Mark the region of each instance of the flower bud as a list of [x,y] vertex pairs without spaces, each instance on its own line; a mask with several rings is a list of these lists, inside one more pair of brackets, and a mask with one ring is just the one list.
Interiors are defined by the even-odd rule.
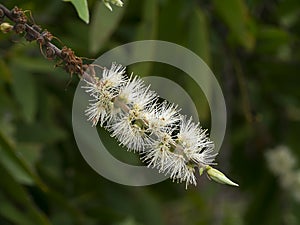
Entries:
[[206,170],[208,177],[217,182],[222,184],[226,184],[234,186],[239,186],[239,185],[235,183],[228,178],[221,172],[216,169],[215,169],[210,166],[206,166]]
[[110,4],[117,5],[115,6],[121,7],[123,6],[123,2],[120,0],[103,0],[104,5],[111,11],[113,10]]
[[13,26],[8,23],[4,22],[5,23],[1,23],[0,28],[0,29],[3,33],[7,33],[11,31],[13,28]]

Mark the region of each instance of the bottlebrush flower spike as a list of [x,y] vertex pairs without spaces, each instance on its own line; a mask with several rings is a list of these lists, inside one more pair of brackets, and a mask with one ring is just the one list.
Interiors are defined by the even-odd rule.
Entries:
[[85,80],[86,86],[82,87],[92,98],[86,112],[88,119],[94,127],[98,123],[110,132],[112,137],[114,137],[124,146],[130,151],[138,152],[141,158],[149,167],[158,169],[158,171],[168,176],[174,181],[186,183],[186,187],[190,184],[196,185],[195,168],[199,169],[200,175],[205,171],[211,179],[220,183],[239,186],[232,182],[221,172],[211,167],[217,154],[214,151],[214,144],[208,137],[206,130],[203,130],[198,123],[194,123],[192,119],[180,114],[177,106],[166,101],[159,103],[159,99],[156,93],[150,90],[150,86],[145,86],[144,82],[136,76],[131,75],[129,79],[125,74],[125,67],[113,63],[110,69],[104,68],[101,79],[92,74],[92,79]]

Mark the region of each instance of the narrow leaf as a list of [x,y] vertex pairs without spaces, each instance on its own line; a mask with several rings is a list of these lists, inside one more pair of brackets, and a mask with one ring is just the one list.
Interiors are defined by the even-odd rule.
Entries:
[[[0,131],[0,146],[2,149],[2,156],[6,155],[6,157],[10,159],[14,165],[15,164],[21,171],[22,169],[22,174],[26,174],[27,177],[31,180],[43,190],[49,190],[36,174],[24,159],[22,155],[19,154],[15,148],[15,145],[8,139],[4,133]],[[2,165],[1,162],[0,165]]]
[[97,2],[94,10],[90,28],[89,40],[89,49],[91,53],[97,53],[103,46],[107,40],[116,28],[118,24],[121,19],[125,9],[125,7],[119,8],[115,8],[114,12],[113,13],[106,9],[101,2]]
[[[189,21],[188,41],[187,46],[188,47],[199,56],[200,56],[203,61],[209,65],[211,60],[211,52],[209,38],[209,32],[207,20],[206,16],[199,7],[195,6],[192,10]],[[210,116],[210,111],[209,106],[207,103],[206,96],[197,92],[192,92],[191,94],[193,98],[198,100],[196,102],[199,112],[200,121],[208,121]],[[213,93],[212,84],[207,80],[206,88],[208,88],[208,92]],[[187,88],[192,90],[195,88],[193,83],[187,82]],[[204,76],[201,72],[199,75]]]
[[[16,181],[4,167],[0,163],[0,172],[1,176],[0,183],[0,190],[7,194],[7,198],[16,205],[17,205],[19,209],[24,209],[20,211],[16,208],[14,209],[12,204],[4,206],[2,201],[0,209],[0,214],[5,214],[5,217],[13,222],[16,222],[17,218],[15,217],[19,216],[19,219],[24,219],[23,224],[33,224],[50,225],[50,223],[46,216],[38,209],[22,186],[18,183]],[[13,216],[14,212],[16,214]],[[15,212],[19,211],[19,213]],[[8,212],[11,211],[11,213]]]
[[74,5],[74,6],[79,16],[84,22],[88,24],[89,22],[89,11],[88,7],[87,0],[65,0],[63,1],[70,2]]
[[[157,33],[158,25],[157,27],[158,17],[158,2],[157,0],[153,0],[151,1],[147,1],[143,2],[142,21],[139,25],[137,29],[136,36],[135,40],[153,40],[157,39]],[[138,64],[134,64],[130,66],[131,71],[135,71],[135,73],[140,74],[144,76],[148,76],[150,74],[153,63],[138,63]],[[146,49],[134,48],[134,54],[146,54],[150,56],[154,55],[155,54],[154,49]]]
[[244,0],[222,0],[224,1],[217,0],[213,1],[217,12],[226,25],[229,27],[230,33],[231,36],[248,50],[252,50],[254,46],[255,42],[255,38],[251,27],[253,24],[251,18],[249,14],[248,9]]
[[198,55],[208,64],[210,64],[211,57],[210,52],[209,33],[208,28],[207,19],[205,15],[199,7],[197,7],[193,9],[190,19],[190,24],[188,36],[188,46],[191,49]]
[[13,90],[16,98],[21,107],[22,112],[25,119],[28,123],[29,123],[33,122],[37,109],[37,95],[35,81],[33,75],[27,71],[15,65],[11,65],[12,69],[11,69],[13,77],[12,84]]

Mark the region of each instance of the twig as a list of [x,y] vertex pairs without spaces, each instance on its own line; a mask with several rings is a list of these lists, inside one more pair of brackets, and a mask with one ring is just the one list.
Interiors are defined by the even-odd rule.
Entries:
[[29,42],[35,41],[39,44],[41,52],[44,56],[46,58],[50,60],[59,60],[56,65],[62,67],[71,75],[76,74],[80,77],[83,77],[91,79],[91,78],[85,71],[91,66],[88,64],[84,64],[81,57],[76,56],[73,50],[65,46],[61,49],[59,48],[51,42],[54,37],[50,32],[45,29],[44,30],[39,26],[29,20],[23,10],[15,6],[12,10],[7,9],[4,5],[0,4],[0,23],[3,24],[5,17],[9,19],[13,24],[11,31],[13,31],[18,34],[24,34],[25,39]]

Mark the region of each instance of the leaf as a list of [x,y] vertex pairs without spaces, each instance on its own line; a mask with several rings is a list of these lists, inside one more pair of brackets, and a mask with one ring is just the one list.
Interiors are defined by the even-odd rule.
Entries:
[[16,65],[12,65],[11,68],[12,73],[13,77],[12,83],[12,87],[16,98],[21,107],[22,112],[25,119],[28,123],[29,123],[33,122],[37,109],[37,93],[35,83],[35,81],[31,73],[21,68]]
[[1,59],[0,62],[0,79],[6,81],[10,82],[11,80],[11,73],[7,65],[4,61],[4,60]]
[[162,40],[173,42],[177,44],[182,44],[181,42],[183,37],[186,31],[186,22],[183,17],[182,13],[182,9],[184,8],[188,1],[177,1],[175,5],[173,1],[166,1],[165,3],[160,6],[159,13],[159,18],[158,29],[159,39]]
[[[15,180],[22,184],[30,185],[34,185],[34,181],[32,177],[22,166],[19,162],[13,155],[9,153],[0,146],[0,161],[4,167],[8,170]],[[18,157],[22,158],[27,165],[30,170],[34,171],[34,167],[40,155],[41,148],[39,145],[29,144],[18,144],[18,152],[17,150]]]
[[[13,222],[20,222],[20,220],[24,219],[23,223],[22,222],[17,224],[33,224],[49,225],[50,223],[47,218],[35,205],[30,198],[21,185],[17,183],[6,169],[0,164],[0,172],[1,176],[0,183],[0,190],[7,194],[4,196],[0,196],[1,201],[0,212],[1,215]],[[7,199],[8,204],[3,204],[3,197]],[[14,205],[10,203],[16,204]]]
[[[143,18],[137,29],[137,32],[135,40],[147,40],[145,39],[153,40],[157,39],[157,33],[158,25],[157,27],[158,15],[158,2],[157,0],[153,0],[151,1],[146,1],[142,2],[144,3],[142,14]],[[151,71],[151,69],[153,65],[153,63],[137,63],[139,64],[134,64],[130,66],[131,71],[132,71],[136,74],[140,74],[144,76],[148,76]],[[134,48],[133,52],[135,53],[133,54],[145,54],[152,55],[156,53],[151,49],[147,49]]]
[[[196,5],[191,11],[190,15],[187,39],[187,47],[197,54],[205,63],[209,65],[211,60],[211,51],[209,39],[209,31],[208,24],[206,16],[200,8]],[[195,92],[191,92],[190,95],[195,99],[196,99],[195,103],[197,107],[198,112],[200,121],[209,121],[210,117],[210,109],[206,97],[203,93]],[[212,85],[208,79],[206,82],[207,91],[211,96],[213,92]],[[191,82],[187,82],[186,87],[187,85],[187,90],[195,90],[195,84]],[[205,76],[202,74],[208,72],[204,70],[199,72],[199,76]]]
[[284,30],[274,26],[262,26],[258,29],[257,40],[258,38],[257,45],[257,51],[262,54],[269,54],[267,53],[274,55],[280,50],[280,47],[285,46],[289,44],[292,38],[288,32]]
[[88,7],[87,0],[65,0],[63,1],[70,2],[74,5],[74,6],[79,16],[84,22],[88,24],[89,22],[89,11]]
[[99,2],[97,2],[94,10],[90,28],[89,39],[89,48],[90,52],[94,54],[98,52],[103,46],[107,40],[116,28],[124,13],[125,9],[125,7],[120,8],[116,8],[113,13],[108,10]]
[[23,169],[17,161],[10,155],[0,146],[0,153],[1,157],[0,158],[0,162],[12,175],[17,181],[23,184],[29,185],[33,185],[34,183],[30,175],[25,171]]
[[37,185],[43,190],[47,190],[47,187],[45,185],[36,174],[34,170],[33,169],[24,158],[16,149],[15,145],[4,133],[0,131],[0,145],[1,157],[1,161],[0,165],[3,165],[7,171],[8,170],[14,177],[14,179],[20,179],[24,182],[28,184],[33,184],[33,183]]
[[249,51],[253,49],[255,42],[255,38],[251,28],[253,24],[249,15],[248,8],[243,0],[222,0],[224,1],[217,0],[213,1],[217,12],[226,25],[229,27],[231,34],[235,40],[245,47]]
[[34,57],[29,58],[28,56],[21,55],[17,55],[17,53],[12,60],[12,64],[15,65],[16,65],[21,68],[20,69],[33,72],[47,73],[51,73],[51,74],[56,72],[54,65],[48,61],[43,58],[39,57],[40,58],[32,58]]
[[[34,123],[29,125],[25,124],[19,124],[19,126],[17,126],[17,131],[16,135],[17,135],[19,141],[28,142],[38,142],[47,144],[57,142],[55,141],[63,140],[67,135],[67,133],[61,128],[56,124],[40,123]],[[32,132],[28,132],[29,129]]]
[[157,0],[154,0],[150,1],[145,1],[144,4],[142,14],[142,21],[140,24],[137,29],[137,33],[136,38],[138,40],[151,39],[155,39],[155,38],[157,34],[157,30],[158,12],[158,4]]
[[210,63],[211,57],[210,52],[209,33],[208,28],[207,19],[205,15],[199,7],[195,7],[192,11],[188,36],[188,47],[191,49],[199,56],[209,65]]
[[7,220],[12,222],[15,224],[33,225],[34,223],[30,218],[29,219],[27,214],[26,216],[26,213],[22,211],[13,205],[10,200],[5,198],[6,197],[0,195],[0,199],[2,204],[0,204],[0,215]]

